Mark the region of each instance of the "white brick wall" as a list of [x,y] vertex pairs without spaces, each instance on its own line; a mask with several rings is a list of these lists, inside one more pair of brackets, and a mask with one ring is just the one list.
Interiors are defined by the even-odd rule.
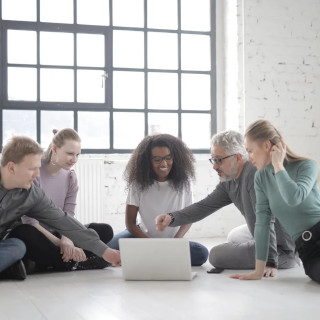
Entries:
[[320,20],[319,16],[320,8],[320,0],[244,0],[243,16],[238,19],[244,24],[244,53],[245,119],[246,125],[259,118],[268,119],[281,130],[291,148],[299,154],[311,157],[320,163],[320,138],[319,134],[320,118]]

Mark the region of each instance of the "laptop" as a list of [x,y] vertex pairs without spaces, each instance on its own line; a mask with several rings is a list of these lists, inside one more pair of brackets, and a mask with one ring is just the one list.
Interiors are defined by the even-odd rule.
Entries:
[[197,273],[191,271],[191,263],[189,242],[187,239],[179,238],[120,238],[119,242],[122,265],[123,276],[125,280],[192,280]]

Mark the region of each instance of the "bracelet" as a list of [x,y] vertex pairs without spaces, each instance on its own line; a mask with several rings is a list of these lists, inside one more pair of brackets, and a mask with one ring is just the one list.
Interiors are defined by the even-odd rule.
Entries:
[[174,222],[175,218],[174,218],[172,213],[168,213],[168,214],[171,218],[171,220],[169,224],[170,225]]

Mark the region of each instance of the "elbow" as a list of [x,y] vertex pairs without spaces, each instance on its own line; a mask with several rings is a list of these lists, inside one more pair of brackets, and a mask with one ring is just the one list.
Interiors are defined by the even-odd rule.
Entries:
[[294,208],[292,207],[296,207],[300,205],[302,201],[296,197],[293,197],[289,200],[291,201],[285,201],[285,202],[288,206]]

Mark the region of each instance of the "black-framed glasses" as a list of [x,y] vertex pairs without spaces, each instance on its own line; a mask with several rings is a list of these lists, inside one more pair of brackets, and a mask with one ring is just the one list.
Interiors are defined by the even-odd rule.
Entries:
[[152,157],[152,161],[156,164],[158,164],[162,163],[163,159],[164,160],[167,162],[169,162],[173,160],[173,159],[172,155],[168,155],[163,157],[157,156]]
[[233,156],[237,154],[233,154],[225,157],[219,158],[221,157],[214,158],[210,158],[209,160],[212,165],[215,163],[216,164],[220,166],[222,164],[223,160]]

